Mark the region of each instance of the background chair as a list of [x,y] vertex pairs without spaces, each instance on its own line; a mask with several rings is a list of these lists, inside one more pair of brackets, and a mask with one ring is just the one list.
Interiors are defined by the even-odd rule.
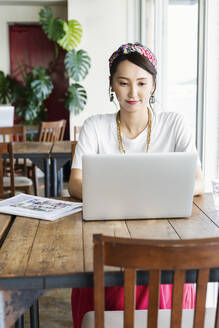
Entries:
[[82,126],[74,126],[74,141],[77,141],[81,130],[82,128]]
[[[26,142],[26,130],[25,126],[19,125],[14,125],[16,126],[8,127],[0,127],[0,142],[11,142],[15,141],[17,142],[21,141],[22,142]],[[27,174],[26,161],[26,159],[21,159],[23,160],[16,160],[15,163],[15,169],[22,169],[22,170],[25,176]],[[4,160],[5,167],[6,169],[7,164],[7,160]]]
[[[15,176],[14,180],[15,182],[15,190],[20,191],[22,191],[26,193],[31,193],[32,191],[32,181],[27,176],[27,164],[26,159],[21,159],[23,160],[14,160],[14,164]],[[25,126],[17,125],[18,126],[8,127],[0,127],[0,142],[11,142],[15,141],[20,142],[26,142],[26,131]],[[5,190],[10,190],[10,179],[7,178],[7,175],[9,168],[7,159],[4,159],[4,175],[6,176],[4,179],[4,186]],[[21,171],[21,174],[16,174],[17,170]]]
[[77,143],[77,141],[73,141],[72,144],[72,162],[74,157],[74,156]]
[[[14,166],[13,159],[14,161],[13,154],[13,147],[11,143],[0,143],[0,198],[4,198],[13,196],[15,195],[15,191],[14,172]],[[10,191],[8,188],[7,192],[4,187],[5,182],[4,171],[4,166],[3,155],[5,154],[9,155],[9,162],[10,174],[10,178],[8,177],[9,182],[10,186]]]
[[66,124],[66,120],[59,120],[61,121],[45,122],[41,122],[39,130],[39,141],[46,142],[52,142],[59,141],[63,140]]
[[[167,328],[171,322],[171,328],[189,327],[200,328],[206,327],[207,328],[219,327],[218,312],[218,304],[217,307],[217,313],[215,318],[215,309],[205,309],[207,285],[209,278],[210,268],[219,268],[219,238],[207,239],[185,240],[173,240],[169,241],[161,240],[145,240],[110,237],[99,235],[94,235],[94,290],[95,312],[95,328],[112,327],[134,327],[134,318],[136,317],[136,327],[147,327],[154,328],[158,327]],[[106,265],[124,268],[125,309],[124,314],[124,325],[122,322],[121,311],[107,311],[104,313],[104,265]],[[135,312],[135,297],[136,269],[149,270],[149,304],[148,311],[139,310]],[[196,304],[195,311],[191,310],[182,310],[183,290],[185,279],[185,271],[191,269],[198,270],[198,275],[196,289]],[[161,270],[169,270],[174,271],[172,305],[172,311],[168,310],[159,310],[159,298]],[[93,313],[87,313],[83,321],[83,328],[90,328],[94,327]],[[104,314],[107,321],[107,325],[104,326]]]
[[[43,142],[52,142],[61,141],[63,140],[66,124],[66,120],[59,120],[61,121],[45,122],[41,122],[39,129],[39,134],[38,141]],[[34,195],[38,195],[39,193],[38,179],[37,172],[37,168],[35,164],[31,164],[31,166],[28,162],[28,176],[33,178]]]

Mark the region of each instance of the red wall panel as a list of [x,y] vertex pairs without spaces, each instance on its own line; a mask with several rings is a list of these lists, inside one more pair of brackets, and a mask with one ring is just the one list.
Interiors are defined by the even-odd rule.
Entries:
[[[9,25],[9,35],[10,57],[10,68],[11,74],[19,80],[22,81],[22,77],[18,70],[18,62],[26,65],[30,71],[35,66],[47,67],[48,63],[53,59],[54,53],[54,43],[47,38],[40,25],[34,24],[32,25],[18,24]],[[64,106],[63,99],[68,87],[68,79],[65,78],[64,73],[64,60],[65,52],[59,47],[59,53],[58,60],[52,72],[52,77],[54,88],[52,93],[45,103],[48,110],[47,115],[47,121],[53,121],[63,119],[67,119],[67,123],[65,139],[69,139],[69,111]]]

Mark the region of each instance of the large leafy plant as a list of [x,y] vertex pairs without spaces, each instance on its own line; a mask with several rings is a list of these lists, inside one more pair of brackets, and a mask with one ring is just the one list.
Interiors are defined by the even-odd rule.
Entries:
[[80,50],[76,51],[76,49],[79,44],[81,40],[82,34],[82,28],[79,22],[75,20],[71,20],[67,22],[59,18],[53,18],[52,10],[48,7],[44,7],[39,14],[39,22],[41,25],[43,30],[49,39],[55,42],[55,48],[54,59],[52,65],[54,65],[58,54],[58,45],[67,52],[64,60],[66,71],[67,76],[71,81],[65,99],[65,106],[76,115],[82,111],[86,105],[87,99],[87,94],[84,88],[79,82],[85,79],[89,71],[90,67],[90,58],[85,50]]

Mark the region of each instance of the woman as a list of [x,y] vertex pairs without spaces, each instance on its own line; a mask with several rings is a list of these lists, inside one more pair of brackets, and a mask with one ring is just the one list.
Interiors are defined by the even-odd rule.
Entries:
[[[156,76],[157,72],[156,63],[156,57],[151,51],[140,44],[128,44],[120,46],[117,51],[113,53],[109,60],[110,72],[110,100],[113,101],[115,95],[121,109],[115,114],[96,115],[87,119],[83,126],[76,149],[72,167],[69,185],[69,191],[71,195],[81,199],[82,197],[82,155],[86,153],[117,153],[150,152],[197,152],[192,139],[191,132],[185,124],[182,115],[171,112],[162,112],[153,114],[151,107],[153,100],[153,96],[156,86]],[[72,307],[74,324],[74,328],[80,328],[83,314],[93,309],[93,290],[90,288],[78,289],[72,290]],[[119,310],[123,309],[123,287],[108,287],[105,291],[105,302],[107,310]],[[137,286],[136,291],[136,309],[143,309],[147,308],[148,302],[148,290],[147,286]],[[160,308],[166,309],[171,307],[172,285],[161,285],[160,292]],[[194,288],[192,284],[185,284],[183,303],[184,308],[194,308]],[[204,189],[200,163],[199,161],[197,168],[194,195],[202,194]]]

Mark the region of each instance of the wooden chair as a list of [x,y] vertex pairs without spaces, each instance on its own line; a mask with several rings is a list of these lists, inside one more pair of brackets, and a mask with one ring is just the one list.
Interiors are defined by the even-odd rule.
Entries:
[[59,120],[61,121],[45,122],[41,122],[39,130],[39,141],[46,142],[52,142],[59,141],[63,140],[66,124],[66,120]]
[[[219,268],[219,238],[188,240],[147,240],[110,237],[101,235],[94,235],[94,291],[95,313],[95,328],[124,327],[129,328],[134,327],[134,320],[137,327],[146,327],[153,328],[160,327],[164,328],[168,327],[175,328],[185,327],[204,328],[219,327],[218,312],[218,304],[217,309],[205,309],[207,285],[209,278],[210,268]],[[104,265],[119,267],[124,267],[125,311],[104,311]],[[136,269],[145,270],[149,270],[149,305],[148,310],[140,310],[134,311],[135,307],[135,297]],[[198,275],[196,289],[196,303],[195,310],[182,310],[183,292],[185,277],[185,271],[191,269],[198,270]],[[172,310],[159,310],[159,302],[161,270],[171,270],[174,272],[173,285]],[[84,318],[82,327],[90,328],[94,327],[94,320],[92,320],[92,313],[87,313]],[[104,319],[107,319],[109,325],[104,325]],[[118,312],[120,312],[120,323],[118,320]],[[122,324],[122,318],[124,314],[124,324]]]
[[[66,120],[59,120],[61,121],[45,122],[41,122],[39,129],[39,134],[38,141],[43,142],[50,142],[61,141],[63,140],[66,124]],[[37,172],[37,168],[35,164],[31,164],[33,165],[28,165],[28,175],[32,177],[33,181],[34,190],[34,194],[37,195],[39,194],[39,190]]]
[[[14,189],[18,191],[22,191],[30,194],[32,190],[32,181],[28,178],[26,176],[20,175],[19,176],[15,175],[14,170],[14,164],[13,143],[9,143],[8,149],[7,147],[7,143],[0,143],[0,145],[2,148],[3,154],[8,154],[9,156],[9,161],[7,164],[7,168],[6,177],[5,174],[5,162],[2,156],[2,154],[0,159],[2,170],[1,175],[2,173],[2,180],[1,185],[3,189],[2,189],[4,192],[0,194],[5,194],[10,196],[15,194],[15,193]],[[13,182],[12,180],[13,177]]]
[[0,136],[2,140],[0,140],[1,142],[5,142],[22,141],[26,141],[26,130],[25,126],[21,125],[16,125],[12,127],[0,127]]
[[[13,160],[14,162],[13,152],[13,148],[12,143],[0,143],[0,198],[4,198],[14,196],[15,194],[15,190],[14,171],[14,165]],[[9,154],[9,161],[10,175],[10,179],[8,176],[8,178],[10,185],[10,191],[8,188],[7,192],[4,187],[5,183],[4,170],[4,165],[3,154]]]
[[77,141],[78,139],[78,137],[82,128],[82,126],[74,126],[74,141]]
[[[0,142],[11,142],[15,141],[17,142],[21,141],[22,142],[26,142],[26,130],[25,126],[19,125],[14,125],[16,126],[8,127],[0,127]],[[20,169],[23,171],[24,175],[27,175],[27,172],[26,159],[18,160],[18,158],[15,162],[15,169]],[[7,166],[7,160],[5,160],[4,162],[5,170]]]
[[77,143],[77,141],[73,141],[72,144],[72,162],[73,160],[75,151]]

